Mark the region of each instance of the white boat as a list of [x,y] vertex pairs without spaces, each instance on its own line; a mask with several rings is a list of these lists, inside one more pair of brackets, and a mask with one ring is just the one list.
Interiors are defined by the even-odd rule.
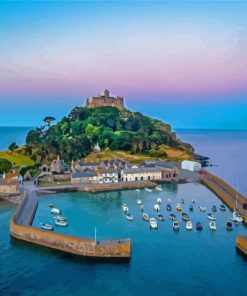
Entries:
[[216,222],[214,221],[210,221],[209,224],[209,228],[212,230],[216,230],[217,226],[216,228]]
[[140,209],[143,213],[144,210],[144,206],[142,205],[140,205]]
[[67,217],[58,215],[53,217],[55,218],[53,219],[63,221],[67,221]]
[[154,188],[158,191],[163,191],[161,190],[163,189],[158,186],[157,186]]
[[58,226],[68,227],[66,226],[68,226],[68,222],[67,221],[55,220],[55,224]]
[[41,228],[41,229],[49,231],[53,231],[54,229],[54,227],[50,224],[46,223],[42,223],[40,224]]
[[161,210],[160,209],[160,206],[157,204],[154,205],[154,210],[157,211]]
[[178,210],[176,211],[182,211],[182,207],[180,203],[177,203],[176,209]]
[[139,199],[137,199],[137,204],[141,205],[142,203],[143,202]]
[[191,202],[194,203],[195,203],[195,200],[193,198]]
[[240,223],[244,222],[243,221],[243,217],[236,211],[233,212],[232,221]]
[[171,199],[168,199],[167,202],[170,203],[171,203]]
[[137,192],[140,192],[140,189],[136,189]]
[[207,216],[208,219],[214,221],[216,220],[216,218],[212,213],[208,213]]
[[126,213],[128,212],[128,208],[126,204],[123,204],[122,207],[123,212]]
[[199,210],[202,212],[206,212],[206,207],[204,206],[199,206]]
[[159,228],[158,227],[158,226],[157,222],[155,218],[151,218],[150,221],[150,228],[155,229]]
[[192,222],[191,221],[187,221],[186,224],[186,229],[188,230],[192,230],[193,228]]
[[126,219],[129,221],[133,221],[134,218],[132,214],[128,213],[126,215]]
[[152,189],[148,188],[145,188],[145,191],[150,192],[152,192]]
[[157,203],[160,204],[162,203],[162,199],[161,198],[157,198]]
[[61,210],[56,208],[53,208],[49,211],[53,214],[60,214],[61,212]]

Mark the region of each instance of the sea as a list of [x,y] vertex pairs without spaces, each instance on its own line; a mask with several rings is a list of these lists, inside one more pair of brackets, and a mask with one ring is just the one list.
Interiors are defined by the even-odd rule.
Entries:
[[[225,223],[232,214],[228,209],[224,212],[216,211],[217,231],[209,231],[206,213],[199,212],[198,205],[205,205],[209,211],[212,205],[220,206],[221,202],[214,194],[205,187],[199,184],[169,184],[162,186],[162,192],[155,191],[149,192],[141,190],[138,194],[135,190],[93,194],[83,193],[64,193],[57,195],[49,195],[40,197],[38,209],[33,224],[37,228],[41,222],[53,222],[53,218],[49,211],[48,204],[52,203],[57,207],[61,209],[68,219],[69,227],[55,227],[57,232],[92,238],[96,235],[97,239],[118,238],[130,238],[132,242],[132,257],[129,263],[107,262],[90,261],[12,239],[9,235],[9,221],[17,206],[4,201],[0,201],[0,295],[14,296],[87,295],[149,295],[153,293],[163,295],[246,295],[247,260],[235,249],[235,237],[240,234],[247,235],[247,228],[243,225],[234,225],[233,232],[226,232]],[[212,164],[211,171],[225,179],[233,185],[238,184],[238,189],[247,196],[245,164],[246,166],[247,131],[177,130],[179,138],[192,144],[198,154],[209,156]],[[167,200],[171,198],[172,210],[178,217],[180,229],[177,233],[172,230],[172,222],[168,219],[163,222],[158,222],[158,230],[150,230],[148,223],[142,220],[140,209],[136,202],[137,198],[141,199],[148,214],[155,217],[153,206],[159,196],[162,200],[161,213],[167,218],[169,214],[165,207]],[[177,202],[184,198],[183,211],[190,215],[193,225],[200,220],[204,229],[200,232],[195,230],[187,231],[179,213],[175,209]],[[0,129],[0,147],[6,148],[13,139],[19,139],[17,144],[23,144],[25,132],[20,129],[14,131],[11,127],[7,133],[9,138],[5,139]],[[123,203],[127,204],[134,217],[134,222],[127,221],[121,209]],[[188,211],[192,198],[196,201],[193,212]]]

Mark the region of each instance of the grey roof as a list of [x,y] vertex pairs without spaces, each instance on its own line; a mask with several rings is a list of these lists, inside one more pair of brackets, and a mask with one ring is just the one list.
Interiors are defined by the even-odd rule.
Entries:
[[100,164],[96,162],[79,162],[79,165],[82,166],[97,166]]
[[135,168],[125,169],[124,168],[123,173],[127,174],[138,173],[144,173],[157,172],[161,172],[163,169],[159,167],[143,167],[139,168]]
[[84,172],[72,173],[72,178],[79,178],[92,177],[96,176],[96,173],[93,171],[86,171],[88,172]]
[[156,164],[158,166],[166,168],[173,168],[177,166],[178,167],[179,167],[182,165],[178,162],[169,162],[161,161],[157,161]]
[[103,168],[98,170],[99,174],[116,173],[118,173],[118,170],[114,168],[105,169]]

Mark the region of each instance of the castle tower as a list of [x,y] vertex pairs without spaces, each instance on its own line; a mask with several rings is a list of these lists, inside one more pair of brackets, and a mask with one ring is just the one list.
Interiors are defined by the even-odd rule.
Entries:
[[110,97],[110,93],[109,90],[105,89],[104,92],[104,96],[105,98],[109,98]]

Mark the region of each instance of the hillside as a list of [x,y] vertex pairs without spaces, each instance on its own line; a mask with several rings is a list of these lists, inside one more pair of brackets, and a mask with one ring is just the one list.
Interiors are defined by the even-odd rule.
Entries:
[[180,154],[185,152],[189,157],[194,149],[190,144],[184,143],[177,139],[175,134],[172,130],[170,125],[159,120],[148,117],[138,112],[132,112],[128,110],[121,111],[113,107],[104,107],[94,108],[76,107],[69,114],[56,124],[51,125],[52,120],[48,120],[45,125],[29,132],[26,139],[29,155],[36,161],[52,160],[58,154],[64,159],[68,161],[72,159],[80,159],[90,154],[95,144],[98,143],[102,150],[121,151],[126,152],[131,155],[142,155],[143,157],[160,158],[166,158],[171,148],[175,148],[178,154],[173,157],[178,158]]

